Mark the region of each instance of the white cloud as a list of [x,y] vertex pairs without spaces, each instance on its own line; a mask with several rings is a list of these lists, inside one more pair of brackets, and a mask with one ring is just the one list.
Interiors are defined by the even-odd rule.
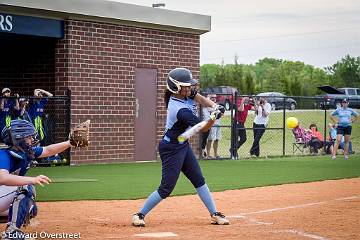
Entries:
[[[210,15],[212,19],[212,31],[201,36],[201,64],[208,63],[221,63],[222,59],[227,63],[232,63],[236,53],[241,63],[254,63],[259,59],[266,57],[274,57],[284,59],[297,60],[320,67],[324,67],[332,64],[347,54],[354,56],[360,56],[360,31],[360,1],[356,0],[272,0],[229,0],[219,1],[211,0],[205,1],[173,0],[158,1],[166,4],[166,9]],[[151,7],[154,1],[142,0],[118,1]]]

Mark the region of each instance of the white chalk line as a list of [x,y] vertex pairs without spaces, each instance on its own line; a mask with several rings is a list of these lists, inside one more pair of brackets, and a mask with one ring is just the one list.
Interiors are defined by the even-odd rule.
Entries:
[[358,199],[360,196],[351,196],[349,197],[339,198],[331,200],[318,202],[309,203],[296,205],[289,206],[285,207],[268,209],[264,210],[257,211],[245,213],[241,213],[237,215],[229,216],[228,217],[238,218],[240,216],[241,219],[241,216],[256,214],[262,213],[266,213],[279,211],[291,209],[300,208],[317,205],[324,204],[334,201],[340,201],[347,200]]
[[[295,205],[279,208],[275,208],[264,210],[238,214],[236,215],[231,215],[227,217],[230,218],[238,218],[246,220],[257,225],[273,225],[273,223],[271,222],[262,222],[248,216],[249,215],[263,213],[267,213],[286,210],[291,209],[309,207],[307,206],[312,206],[324,204],[334,201],[340,201],[358,199],[360,196],[351,196],[349,197],[337,198],[332,200],[317,202],[303,204]],[[280,232],[289,233],[295,234],[312,239],[321,240],[329,240],[329,238],[328,238],[310,233],[306,233],[306,232],[293,229],[288,229],[290,230],[281,230],[276,232]]]
[[172,232],[152,232],[148,233],[135,234],[132,236],[141,237],[152,237],[156,238],[169,237],[177,237],[178,235]]
[[249,221],[251,223],[253,223],[257,225],[270,225],[274,224],[270,222],[265,222],[259,221],[253,218],[244,216],[245,215],[231,215],[233,216],[228,216],[228,218],[239,218]]
[[304,231],[299,231],[294,229],[290,229],[290,230],[279,231],[281,232],[297,234],[298,235],[312,239],[323,240],[328,240],[330,239],[322,236],[321,236],[309,233],[303,232]]

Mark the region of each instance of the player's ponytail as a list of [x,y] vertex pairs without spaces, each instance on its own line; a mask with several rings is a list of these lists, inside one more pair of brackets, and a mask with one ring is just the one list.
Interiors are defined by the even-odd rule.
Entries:
[[164,95],[164,102],[166,106],[167,109],[170,98],[172,94],[172,92],[171,92],[167,89],[166,88]]

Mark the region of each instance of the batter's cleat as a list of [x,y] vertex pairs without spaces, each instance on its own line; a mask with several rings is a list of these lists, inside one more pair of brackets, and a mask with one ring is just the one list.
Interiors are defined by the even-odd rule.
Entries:
[[216,212],[211,215],[211,224],[222,225],[230,225],[229,220],[227,220],[225,216],[220,212]]
[[145,215],[139,212],[139,213],[134,214],[132,217],[132,225],[138,227],[145,227],[145,220],[144,222]]

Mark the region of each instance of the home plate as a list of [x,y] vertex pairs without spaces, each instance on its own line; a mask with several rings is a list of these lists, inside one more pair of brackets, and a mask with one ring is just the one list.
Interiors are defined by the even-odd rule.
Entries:
[[178,236],[177,234],[170,232],[154,232],[152,233],[148,233],[136,234],[133,236],[140,237],[152,237],[156,238],[167,237],[174,237]]

